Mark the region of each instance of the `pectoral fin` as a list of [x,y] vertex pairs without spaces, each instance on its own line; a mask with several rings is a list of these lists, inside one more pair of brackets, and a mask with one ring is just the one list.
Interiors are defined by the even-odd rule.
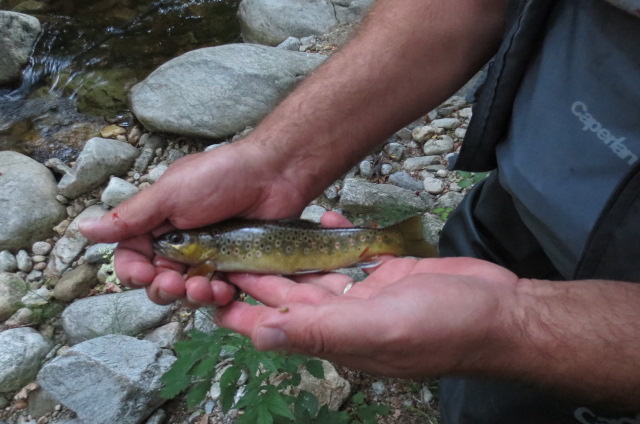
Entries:
[[187,278],[195,276],[204,276],[210,279],[213,275],[216,270],[216,264],[211,261],[206,261],[202,263],[192,267],[188,270],[187,274]]

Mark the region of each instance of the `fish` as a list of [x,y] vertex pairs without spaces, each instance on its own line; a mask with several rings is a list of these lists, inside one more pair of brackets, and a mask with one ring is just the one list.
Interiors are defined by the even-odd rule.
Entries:
[[253,220],[231,219],[212,225],[190,230],[173,230],[154,239],[153,248],[157,255],[190,266],[189,275],[212,275],[214,271],[288,275],[317,272],[325,272],[352,266],[368,267],[379,264],[378,256],[385,254],[397,256],[438,257],[437,248],[423,239],[421,216],[415,216],[397,224],[382,229],[357,227],[343,228],[327,228],[313,222],[299,219],[287,220]]

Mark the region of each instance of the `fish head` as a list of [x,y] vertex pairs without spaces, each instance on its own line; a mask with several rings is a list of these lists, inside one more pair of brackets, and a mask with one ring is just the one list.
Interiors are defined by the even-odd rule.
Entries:
[[159,255],[184,264],[195,265],[202,263],[208,259],[208,253],[200,241],[198,235],[183,231],[171,231],[156,238],[153,242],[153,250]]

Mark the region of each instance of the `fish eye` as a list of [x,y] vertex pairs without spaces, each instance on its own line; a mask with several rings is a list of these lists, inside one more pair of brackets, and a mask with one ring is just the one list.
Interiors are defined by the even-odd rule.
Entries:
[[179,244],[183,243],[184,239],[183,235],[179,233],[170,233],[166,235],[165,240],[171,244]]

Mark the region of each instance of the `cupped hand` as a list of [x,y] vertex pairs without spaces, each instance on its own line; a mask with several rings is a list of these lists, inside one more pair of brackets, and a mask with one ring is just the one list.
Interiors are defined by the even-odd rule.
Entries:
[[487,262],[469,258],[418,259],[410,258],[397,258],[386,261],[366,278],[343,293],[351,278],[339,273],[305,276],[294,280],[277,276],[262,276],[247,274],[229,274],[230,281],[264,304],[254,306],[241,302],[234,302],[218,310],[217,323],[250,337],[257,348],[265,350],[284,350],[322,357],[346,366],[388,376],[417,378],[452,373],[474,372],[474,368],[501,343],[500,333],[509,320],[518,278],[508,270]]
[[190,155],[172,164],[162,177],[154,184],[112,210],[96,221],[82,222],[79,228],[88,238],[96,242],[119,242],[115,255],[116,274],[125,285],[138,288],[145,287],[152,302],[164,304],[183,298],[194,304],[224,304],[230,302],[235,292],[234,288],[219,280],[209,281],[203,277],[193,277],[187,280],[183,278],[184,266],[156,257],[151,246],[152,238],[172,228],[195,228],[235,216],[268,219],[296,216],[308,202],[292,183],[283,178],[278,167],[269,161],[264,153],[238,142],[208,152]]

